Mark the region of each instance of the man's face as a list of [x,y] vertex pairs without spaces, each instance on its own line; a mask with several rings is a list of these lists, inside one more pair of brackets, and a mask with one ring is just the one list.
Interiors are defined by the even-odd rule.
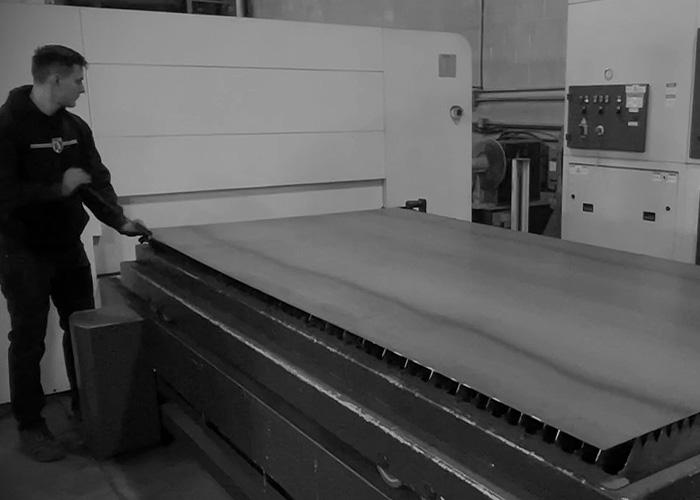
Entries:
[[85,92],[84,83],[84,70],[82,66],[78,65],[74,65],[70,73],[62,74],[59,73],[55,74],[54,89],[54,96],[55,102],[61,106],[70,108],[75,106],[80,95]]

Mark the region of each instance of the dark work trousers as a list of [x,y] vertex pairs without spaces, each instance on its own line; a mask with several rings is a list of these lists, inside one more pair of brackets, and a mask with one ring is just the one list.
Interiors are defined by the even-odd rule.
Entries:
[[90,265],[81,242],[77,241],[72,247],[52,252],[35,252],[20,248],[0,248],[0,284],[2,292],[6,299],[11,322],[9,357],[9,375],[12,410],[21,430],[43,424],[41,411],[45,403],[44,392],[41,383],[40,362],[45,350],[45,341],[50,298],[59,313],[60,325],[63,330],[63,347],[66,369],[71,388],[74,410],[77,405],[77,394],[75,368],[69,329],[69,316],[76,311],[94,308],[93,286]]

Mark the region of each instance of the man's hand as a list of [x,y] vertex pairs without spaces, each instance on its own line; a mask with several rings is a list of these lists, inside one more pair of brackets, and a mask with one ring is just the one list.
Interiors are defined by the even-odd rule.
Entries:
[[84,184],[89,184],[91,181],[91,177],[85,170],[75,167],[71,167],[64,171],[61,189],[62,196],[66,197],[71,195],[79,187]]
[[136,219],[134,220],[128,220],[119,228],[119,232],[124,235],[129,236],[151,236],[151,232],[140,219]]

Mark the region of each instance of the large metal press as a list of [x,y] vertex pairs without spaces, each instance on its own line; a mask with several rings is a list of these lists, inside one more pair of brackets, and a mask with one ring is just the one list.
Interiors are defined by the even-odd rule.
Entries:
[[[595,2],[609,6],[609,25],[621,19],[637,27],[667,7],[645,0],[646,10],[632,8],[639,0],[571,2],[569,82],[573,94],[586,104],[586,134],[571,136],[565,158],[564,236],[577,243],[468,223],[470,205],[470,58],[468,45],[454,35],[242,19],[215,32],[206,19],[152,16],[144,20],[122,13],[64,11],[98,62],[89,85],[94,126],[125,193],[133,198],[128,212],[159,228],[122,266],[120,277],[103,280],[105,303],[115,305],[74,317],[73,331],[88,446],[105,456],[160,442],[159,424],[192,444],[234,498],[312,499],[691,499],[700,488],[700,410],[699,271],[692,265],[583,244],[617,245],[576,236],[652,237],[679,260],[691,260],[695,176],[684,131],[680,149],[659,139],[664,123],[686,127],[690,117],[676,114],[690,102],[690,92],[660,96],[669,82],[690,89],[691,63],[649,76],[630,56],[602,46],[609,31],[601,30],[596,54],[615,54],[609,81],[603,60],[589,61],[590,9]],[[634,187],[607,181],[612,177],[653,182],[649,190],[678,193],[671,203],[634,198],[634,225],[615,223],[606,200],[588,199],[596,185]],[[130,61],[129,71],[154,77],[177,67],[193,90],[207,88],[194,103],[180,84],[142,94],[141,78],[123,77],[122,61]],[[671,13],[687,24],[685,32],[674,28],[687,59],[697,29],[695,0],[676,0],[694,16]],[[184,103],[169,119],[147,120],[168,108],[153,98],[168,90],[162,102]],[[426,198],[428,214],[394,208],[413,198]],[[626,137],[605,135],[623,123],[614,111],[619,96]],[[169,37],[155,40],[149,29],[157,23]],[[568,103],[569,114],[583,113],[582,105]],[[229,99],[232,88],[251,99]],[[663,237],[668,226],[676,231],[671,241]],[[577,114],[568,133],[579,133]],[[640,59],[650,51],[628,50]],[[115,95],[129,104],[112,106]]]
[[700,316],[693,299],[700,293],[700,271],[687,265],[529,235],[406,210],[383,210],[156,230],[152,241],[137,248],[137,261],[123,264],[121,279],[113,285],[144,319],[143,343],[149,366],[155,370],[159,390],[186,411],[166,405],[162,411],[168,421],[200,420],[269,481],[265,494],[278,493],[293,498],[617,498],[684,498],[697,488],[700,440],[696,419],[700,406],[696,383],[700,374],[700,340],[695,332]]

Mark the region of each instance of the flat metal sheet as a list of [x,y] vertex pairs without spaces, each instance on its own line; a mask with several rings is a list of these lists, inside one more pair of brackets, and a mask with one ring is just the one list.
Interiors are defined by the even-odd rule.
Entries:
[[398,209],[392,209],[272,220],[161,229],[154,231],[156,239],[206,265],[435,370],[604,450],[700,411],[700,306],[700,271],[694,266],[567,242]]

